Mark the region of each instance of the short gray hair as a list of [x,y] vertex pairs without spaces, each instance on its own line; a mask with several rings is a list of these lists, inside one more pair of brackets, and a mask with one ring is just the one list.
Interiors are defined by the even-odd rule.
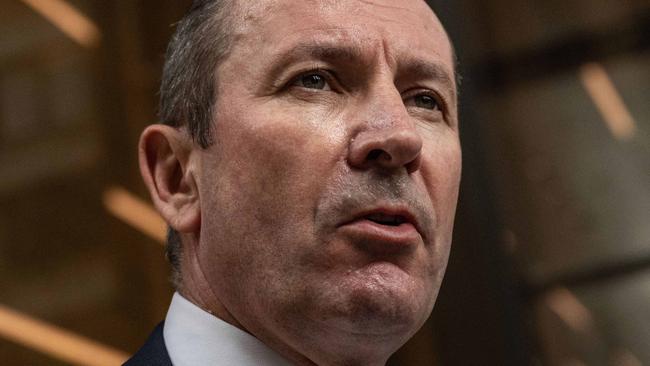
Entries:
[[[167,48],[160,90],[159,117],[162,123],[178,128],[183,127],[187,129],[195,143],[206,149],[213,142],[212,123],[217,95],[216,70],[220,62],[228,55],[232,43],[231,39],[232,17],[228,16],[232,0],[194,0],[188,12],[177,25],[175,32]],[[169,227],[167,236],[166,255],[172,267],[172,284],[178,289],[181,284],[181,273],[180,268],[182,244],[179,233]]]

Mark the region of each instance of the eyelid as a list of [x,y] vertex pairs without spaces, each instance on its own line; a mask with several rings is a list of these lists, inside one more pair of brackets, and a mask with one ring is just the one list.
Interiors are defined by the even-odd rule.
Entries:
[[435,99],[439,106],[441,112],[446,114],[448,110],[448,106],[446,101],[444,97],[442,97],[439,93],[434,90],[425,88],[415,88],[409,90],[403,94],[403,98],[405,101],[413,98],[420,95],[426,95]]
[[[438,110],[441,114],[442,120],[448,125],[453,127],[454,123],[451,114],[449,103],[442,95],[434,90],[427,88],[414,88],[409,90],[403,94],[403,99],[407,108],[411,106],[406,103],[407,100],[423,94],[427,95],[435,99],[439,106]],[[435,110],[423,110],[421,112],[431,116],[431,112],[435,112]]]
[[313,67],[308,67],[289,73],[289,77],[284,79],[284,81],[279,84],[283,84],[283,88],[287,88],[290,87],[300,80],[303,76],[314,74],[319,75],[323,77],[327,83],[331,83],[330,82],[332,78],[329,71],[319,66]]
[[289,79],[289,81],[284,84],[283,89],[287,89],[291,87],[303,77],[307,75],[313,74],[317,74],[323,77],[330,87],[331,91],[337,92],[342,89],[340,83],[339,83],[335,73],[331,70],[324,68],[321,66],[314,66],[310,67],[307,67],[291,74],[295,75]]

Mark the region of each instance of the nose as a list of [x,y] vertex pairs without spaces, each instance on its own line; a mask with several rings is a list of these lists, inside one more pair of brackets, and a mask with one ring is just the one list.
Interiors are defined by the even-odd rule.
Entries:
[[351,166],[358,169],[380,169],[386,171],[396,171],[404,167],[409,174],[417,171],[420,167],[423,142],[400,97],[399,104],[395,103],[391,109],[383,108],[372,113],[377,117],[363,122],[358,132],[349,143],[348,160]]

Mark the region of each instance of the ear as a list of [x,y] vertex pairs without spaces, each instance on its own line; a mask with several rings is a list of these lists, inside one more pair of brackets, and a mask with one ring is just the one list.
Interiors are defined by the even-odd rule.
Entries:
[[147,126],[141,135],[139,143],[139,164],[142,177],[150,193],[153,203],[168,225],[180,233],[198,233],[200,226],[200,203],[198,191],[195,179],[191,156],[193,149],[192,141],[185,131],[161,124]]

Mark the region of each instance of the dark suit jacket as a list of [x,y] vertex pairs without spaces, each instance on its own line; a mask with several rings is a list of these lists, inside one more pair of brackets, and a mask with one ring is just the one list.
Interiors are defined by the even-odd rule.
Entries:
[[139,349],[137,353],[126,362],[123,366],[172,366],[163,338],[163,323],[160,323],[153,331],[144,345]]

